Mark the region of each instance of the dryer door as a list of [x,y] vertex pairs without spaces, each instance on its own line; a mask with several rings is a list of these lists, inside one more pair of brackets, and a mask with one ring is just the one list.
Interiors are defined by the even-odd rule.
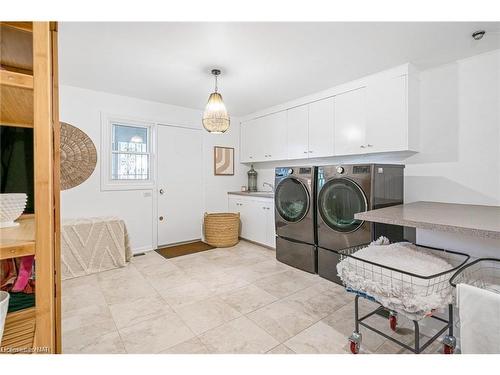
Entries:
[[306,186],[299,180],[293,177],[289,177],[282,180],[276,188],[275,195],[275,203],[276,211],[282,219],[289,223],[295,223],[301,221],[308,213],[310,205],[310,197]]
[[318,211],[322,219],[328,227],[336,231],[345,233],[354,231],[361,227],[364,222],[353,218],[355,213],[366,211],[368,208],[367,198],[360,186],[353,181],[347,178],[335,178],[326,182],[321,189],[318,196]]

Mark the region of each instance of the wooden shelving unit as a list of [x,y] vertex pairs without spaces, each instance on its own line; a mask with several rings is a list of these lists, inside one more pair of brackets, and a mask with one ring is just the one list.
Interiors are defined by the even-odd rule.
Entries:
[[28,215],[30,216],[22,217],[16,221],[21,225],[16,227],[4,228],[0,229],[0,260],[36,254],[35,253],[35,219],[33,215]]
[[29,349],[34,347],[34,341],[36,322],[36,308],[29,308],[8,314],[5,324],[3,337],[1,344],[2,347],[9,348],[9,354],[30,354]]
[[57,67],[57,24],[53,22],[0,22],[0,125],[33,128],[34,140],[34,198],[36,214],[32,215],[24,215],[18,220],[20,226],[0,229],[0,260],[31,255],[35,255],[36,288],[35,297],[35,307],[8,313],[3,338],[0,338],[0,345],[5,353],[61,353],[60,315],[59,192],[59,135]]
[[0,123],[4,125],[28,127],[33,127],[33,40],[32,23],[26,22],[0,22],[0,29],[1,40],[0,57]]

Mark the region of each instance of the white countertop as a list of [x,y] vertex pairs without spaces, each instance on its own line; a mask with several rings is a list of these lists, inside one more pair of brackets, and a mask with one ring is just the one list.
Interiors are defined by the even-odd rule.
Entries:
[[485,238],[500,239],[500,206],[489,206],[432,202],[414,202],[355,214],[354,217],[360,220],[411,227],[430,230],[451,232]]
[[239,191],[236,191],[234,192],[228,192],[228,194],[233,195],[248,196],[253,197],[272,198],[270,199],[274,198],[274,193],[269,191],[246,192]]

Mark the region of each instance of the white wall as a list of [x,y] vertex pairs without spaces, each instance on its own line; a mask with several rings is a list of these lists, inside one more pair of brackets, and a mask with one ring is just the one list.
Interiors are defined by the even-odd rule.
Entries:
[[[101,112],[120,116],[126,118],[138,119],[170,125],[182,126],[201,129],[201,111],[170,105],[68,86],[60,85],[60,119],[81,129],[92,139],[98,152],[98,160],[95,171],[89,179],[79,186],[61,193],[61,214],[63,219],[70,218],[113,215],[118,216],[125,220],[134,252],[150,250],[155,246],[154,229],[157,219],[153,217],[154,211],[154,191],[140,190],[116,191],[100,191]],[[205,211],[225,211],[227,207],[227,191],[238,190],[245,181],[241,166],[237,163],[235,167],[235,176],[213,176],[213,145],[235,147],[235,159],[239,160],[238,148],[239,142],[239,132],[238,119],[232,118],[233,125],[225,135],[211,135],[203,130],[203,150],[204,186],[200,187],[204,196]]]
[[420,152],[406,160],[406,200],[410,202],[420,200],[492,205],[500,205],[500,49],[494,52],[476,56],[421,73],[420,144]]

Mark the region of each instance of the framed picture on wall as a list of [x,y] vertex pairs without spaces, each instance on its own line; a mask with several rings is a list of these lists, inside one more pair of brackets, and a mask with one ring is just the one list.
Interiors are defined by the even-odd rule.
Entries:
[[230,176],[234,175],[234,148],[217,146],[214,146],[214,175],[219,176]]

